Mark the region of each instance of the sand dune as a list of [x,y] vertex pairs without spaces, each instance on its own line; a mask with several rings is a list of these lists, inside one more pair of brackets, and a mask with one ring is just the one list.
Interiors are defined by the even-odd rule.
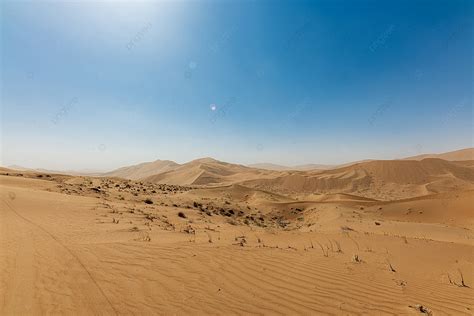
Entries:
[[[194,167],[198,164],[209,165],[215,164],[214,168],[220,168],[221,170],[217,171],[218,174],[230,172],[235,173],[246,171],[245,166],[217,161],[211,158],[203,158],[181,165],[169,160],[158,160],[120,168],[112,171],[100,174],[96,173],[78,172],[70,171],[64,172],[60,172],[38,169],[31,169],[19,167],[13,167],[10,169],[36,171],[48,173],[59,173],[73,175],[80,175],[93,176],[97,175],[106,176],[117,177],[134,180],[138,180],[161,174],[178,168],[184,166],[178,173],[180,175],[184,173],[182,169],[188,169]],[[292,166],[286,166],[269,163],[250,164],[247,167],[255,169],[284,172],[289,171],[318,171],[336,169],[373,161],[373,159],[368,159],[364,160],[352,162],[339,165],[311,164]],[[474,147],[440,154],[429,154],[405,158],[405,160],[422,160],[426,158],[437,158],[450,161],[462,161],[469,160],[474,161]],[[189,171],[189,179],[183,176],[181,180],[176,180],[177,182],[189,184],[193,182],[193,177],[198,177],[199,171]],[[207,180],[203,179],[199,180],[205,184],[208,180],[212,183],[219,182],[221,175],[214,175],[206,174],[201,178],[211,177]],[[163,175],[162,177],[155,177],[155,181],[162,178],[170,178],[172,177]],[[224,168],[232,169],[226,172]],[[204,165],[202,169],[207,169]],[[226,183],[230,182],[227,179]]]
[[[338,167],[317,164],[295,167],[288,167],[270,164],[255,164],[250,167],[218,161],[210,158],[199,159],[180,165],[170,161],[158,161],[121,168],[102,175],[104,176],[114,176],[128,179],[180,185],[213,186],[220,186],[240,183],[252,187],[279,193],[283,192],[295,194],[300,193],[347,193],[377,199],[400,199],[460,189],[470,189],[473,184],[473,175],[474,159],[468,160],[462,160],[470,157],[474,150],[470,148],[436,155],[425,155],[407,158],[403,160],[366,160],[359,162],[345,164]],[[432,156],[447,158],[423,158]]]
[[232,164],[219,161],[209,158],[202,158],[182,165],[170,171],[161,173],[153,176],[148,177],[142,180],[157,183],[165,183],[183,185],[225,185],[239,182],[244,180],[251,179],[270,177],[275,173],[270,171],[251,168],[241,165]]
[[77,176],[98,176],[102,175],[102,172],[95,170],[83,169],[85,170],[55,170],[40,168],[29,168],[17,165],[12,165],[7,167],[10,170],[19,171],[40,172],[40,173],[59,174]]
[[406,158],[404,159],[411,160],[420,160],[428,158],[437,158],[450,161],[457,161],[474,160],[474,148],[467,148],[465,149],[457,150],[455,151],[438,154],[424,154]]
[[157,160],[152,162],[148,162],[136,165],[124,167],[102,174],[102,176],[117,177],[134,180],[142,179],[177,168],[180,165],[172,161],[166,160]]
[[385,200],[405,198],[460,189],[469,189],[474,187],[474,169],[469,166],[454,163],[438,159],[426,159],[419,161],[400,160],[394,161],[370,161],[336,169],[312,173],[294,172],[271,179],[260,179],[245,181],[245,185],[270,191],[293,193],[301,192],[312,193],[351,193],[367,197]]
[[[354,164],[372,161],[375,159],[364,159],[366,160],[355,161],[337,165],[317,164],[310,164],[294,166],[288,166],[280,165],[269,163],[262,163],[247,165],[253,168],[270,170],[279,171],[287,171],[294,170],[299,171],[322,170],[326,170],[339,168],[349,166]],[[450,161],[457,161],[474,160],[474,148],[468,148],[439,154],[425,154],[404,158],[406,160],[422,160],[428,158],[437,158]]]
[[402,221],[410,221],[426,223],[449,223],[449,225],[462,227],[470,229],[474,229],[474,218],[473,214],[474,196],[474,192],[470,191],[457,191],[426,196],[391,202],[386,204],[377,204],[373,207],[383,206],[383,212],[380,212],[384,218]]

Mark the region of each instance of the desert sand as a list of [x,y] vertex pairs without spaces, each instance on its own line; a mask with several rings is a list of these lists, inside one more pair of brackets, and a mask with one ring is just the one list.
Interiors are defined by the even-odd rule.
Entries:
[[409,160],[367,161],[326,170],[267,170],[226,163],[207,158],[180,165],[165,160],[124,168],[97,177],[64,175],[26,170],[0,169],[0,315],[41,314],[121,314],[231,314],[418,315],[472,315],[474,311],[474,165],[471,160],[455,161],[444,156]]

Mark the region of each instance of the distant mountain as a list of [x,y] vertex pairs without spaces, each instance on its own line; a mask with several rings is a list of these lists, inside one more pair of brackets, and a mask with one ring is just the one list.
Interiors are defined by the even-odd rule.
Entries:
[[286,166],[269,163],[258,163],[254,164],[246,165],[249,167],[259,169],[270,170],[279,171],[290,170],[293,168]]
[[[299,165],[297,166],[285,166],[276,164],[268,163],[260,163],[247,165],[253,168],[270,170],[279,171],[284,171],[297,170],[301,171],[320,170],[327,170],[344,167],[364,162],[375,161],[372,159],[368,159],[336,165],[314,164]],[[474,160],[474,148],[467,148],[463,149],[439,154],[425,154],[404,158],[404,160],[420,160],[428,158],[437,158],[446,160],[451,161],[459,161]]]
[[404,158],[406,160],[420,160],[428,158],[437,158],[450,161],[459,161],[474,160],[474,148],[465,148],[467,149],[463,149],[444,153],[438,154],[425,154]]
[[55,174],[69,175],[76,176],[100,176],[101,172],[94,170],[81,170],[77,171],[73,170],[54,170],[39,168],[30,168],[17,165],[11,165],[6,168],[13,170],[22,171],[37,172]]
[[28,168],[22,166],[16,165],[9,165],[9,166],[4,167],[12,170],[23,171],[34,171],[34,169]]
[[124,167],[105,173],[101,174],[101,176],[114,177],[118,177],[133,180],[137,180],[142,179],[158,174],[172,170],[180,166],[180,165],[175,162],[167,160],[157,160],[152,162],[147,162],[136,165],[128,166]]
[[333,169],[338,167],[338,165],[333,165],[315,164],[307,164],[303,165],[299,165],[294,167],[294,170],[306,171],[315,170],[326,170]]
[[294,166],[286,166],[269,163],[258,163],[256,164],[252,164],[248,165],[248,167],[260,169],[270,170],[277,171],[284,171],[297,170],[301,171],[316,170],[326,170],[331,169],[337,167],[337,165],[332,165],[314,164],[310,164]]

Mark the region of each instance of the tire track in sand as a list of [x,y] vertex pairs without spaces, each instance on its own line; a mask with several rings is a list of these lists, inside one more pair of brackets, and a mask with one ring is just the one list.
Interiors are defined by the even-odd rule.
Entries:
[[91,273],[84,264],[74,252],[59,239],[45,228],[23,216],[6,200],[2,199],[2,201],[12,213],[13,213],[19,218],[38,229],[44,233],[48,236],[68,253],[80,266],[86,273],[91,281],[101,294],[107,302],[111,309],[114,311],[115,315],[119,314],[103,290],[95,279]]

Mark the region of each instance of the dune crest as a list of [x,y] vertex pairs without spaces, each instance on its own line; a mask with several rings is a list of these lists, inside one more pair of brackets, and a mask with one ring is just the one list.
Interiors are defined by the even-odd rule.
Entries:
[[117,177],[129,179],[134,180],[142,179],[153,175],[171,170],[178,167],[180,165],[172,161],[166,160],[158,160],[151,162],[147,162],[136,165],[123,167],[103,174],[101,176]]
[[437,158],[450,161],[457,161],[474,160],[474,148],[468,148],[464,149],[454,151],[438,154],[425,154],[404,158],[407,160],[420,160],[428,158]]

